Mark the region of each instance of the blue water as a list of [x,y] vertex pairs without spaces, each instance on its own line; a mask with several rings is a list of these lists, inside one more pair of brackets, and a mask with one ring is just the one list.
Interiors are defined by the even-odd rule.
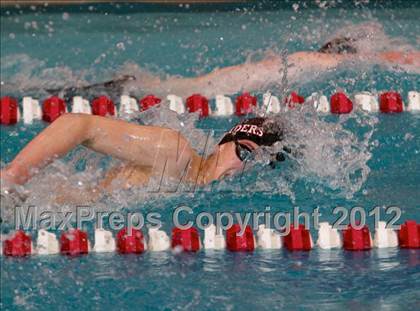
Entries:
[[[292,9],[292,3],[217,7],[217,11],[208,7],[163,7],[132,5],[1,9],[1,69],[2,95],[43,95],[40,88],[106,80],[128,68],[137,73],[148,71],[172,75],[192,76],[208,72],[217,67],[241,63],[249,57],[262,58],[268,50],[278,53],[285,49],[289,52],[318,48],[337,29],[368,22],[380,25],[391,40],[401,40],[417,49],[420,26],[416,18],[420,13],[419,3],[406,1],[355,5],[330,6],[324,9],[301,3],[297,12]],[[1,257],[1,307],[5,309],[142,309],[161,310],[184,309],[224,310],[273,309],[416,309],[420,301],[420,254],[418,250],[383,249],[364,252],[327,251],[316,249],[308,253],[258,250],[250,254],[234,254],[223,251],[192,254],[148,253],[138,256],[122,256],[114,254],[95,254],[73,258],[52,256],[18,259]],[[290,211],[296,205],[306,212],[320,206],[321,220],[333,222],[338,217],[330,212],[332,208],[361,206],[368,211],[377,206],[399,206],[403,212],[398,224],[409,218],[420,222],[418,191],[420,180],[420,115],[405,113],[398,115],[378,115],[369,149],[372,157],[366,162],[371,171],[360,189],[347,196],[319,184],[309,176],[300,178],[291,186],[292,196],[276,188],[269,191],[248,191],[225,192],[213,190],[154,197],[131,201],[125,211],[162,212],[163,230],[170,233],[172,212],[176,206],[187,204],[197,213],[201,211],[264,211],[267,205],[274,211]],[[290,81],[289,88],[298,88],[304,97],[316,90],[330,96],[338,87],[351,94],[360,91],[398,90],[406,98],[408,91],[419,90],[419,75],[399,70],[391,71],[376,67],[372,69],[346,68],[316,80]],[[40,122],[30,126],[1,127],[1,165],[11,161],[20,149],[46,125]],[[360,138],[363,134],[362,127],[353,116],[347,120],[343,117],[320,117],[333,124],[339,123]],[[204,120],[196,122],[197,129],[228,129],[237,119]],[[85,160],[84,150],[78,150],[66,158],[68,169]],[[281,178],[282,170],[263,174],[267,180]],[[6,219],[2,224],[2,233],[8,232],[12,225]],[[114,201],[106,206],[110,210],[120,209]],[[48,185],[48,176],[38,182]],[[373,229],[373,219],[369,216],[368,223]],[[88,225],[87,229],[92,237],[92,227]],[[397,46],[386,42],[388,48]],[[311,231],[316,241],[316,230]],[[241,185],[235,179],[233,185]]]

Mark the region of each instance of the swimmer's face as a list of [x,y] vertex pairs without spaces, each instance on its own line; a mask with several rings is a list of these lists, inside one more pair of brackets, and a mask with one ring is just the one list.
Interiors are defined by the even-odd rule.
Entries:
[[260,147],[254,142],[249,140],[243,139],[245,140],[232,141],[224,144],[219,147],[220,149],[216,175],[219,180],[224,177],[231,176],[241,171],[245,168],[245,158],[254,151]]

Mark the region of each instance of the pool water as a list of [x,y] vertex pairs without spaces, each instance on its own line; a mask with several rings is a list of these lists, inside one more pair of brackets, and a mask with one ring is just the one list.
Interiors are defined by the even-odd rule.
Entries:
[[[419,4],[413,1],[340,4],[326,2],[326,6],[291,1],[283,4],[264,2],[259,4],[207,6],[176,6],[166,7],[134,4],[1,8],[1,67],[2,95],[43,97],[47,94],[42,89],[75,85],[106,80],[128,72],[146,80],[151,75],[163,79],[168,75],[193,76],[209,72],[215,68],[264,58],[271,53],[315,50],[342,29],[354,34],[367,29],[374,35],[365,50],[419,49]],[[5,309],[142,309],[161,310],[184,309],[224,310],[273,309],[418,309],[420,293],[420,254],[418,250],[376,249],[365,252],[315,249],[309,252],[289,252],[285,250],[256,251],[252,253],[230,253],[226,251],[201,251],[195,254],[164,252],[147,252],[141,255],[95,254],[71,258],[59,256],[37,256],[21,259],[1,257],[1,307]],[[195,211],[230,212],[272,211],[290,211],[296,206],[307,213],[319,206],[322,221],[334,222],[338,217],[331,212],[335,206],[363,207],[367,212],[377,206],[381,207],[381,219],[389,220],[392,215],[385,215],[385,207],[398,206],[402,212],[399,224],[410,218],[419,222],[420,146],[420,115],[413,113],[394,115],[367,114],[359,111],[347,116],[319,116],[308,108],[288,112],[283,115],[301,134],[295,140],[306,145],[301,159],[291,159],[275,170],[268,170],[258,164],[243,177],[220,182],[194,192],[152,194],[138,189],[102,200],[98,205],[99,209],[162,213],[163,231],[171,232],[173,209],[185,204]],[[419,90],[419,68],[386,68],[365,65],[342,68],[321,76],[296,76],[254,92],[259,97],[268,90],[281,97],[281,92],[295,89],[305,96],[317,91],[329,96],[339,88],[350,94],[365,91],[397,90],[406,100],[408,91]],[[29,192],[28,204],[35,204],[46,210],[61,209],[52,205],[48,195],[57,182],[69,187],[80,181],[89,182],[98,180],[97,172],[108,166],[110,160],[79,148],[62,161],[57,161],[21,191]],[[197,146],[209,129],[216,130],[212,142],[239,120],[235,117],[199,119],[195,116],[175,116],[165,109],[158,108],[139,116],[142,122],[179,128]],[[1,167],[10,162],[20,149],[46,125],[40,121],[31,125],[1,126]],[[2,235],[12,230],[12,207],[5,204],[2,208]],[[87,223],[86,228],[93,243],[93,225]],[[374,228],[374,217],[366,217],[370,228]],[[140,88],[134,95],[140,96],[149,92]],[[315,241],[318,233],[312,228],[312,235]],[[75,177],[65,177],[70,171]]]

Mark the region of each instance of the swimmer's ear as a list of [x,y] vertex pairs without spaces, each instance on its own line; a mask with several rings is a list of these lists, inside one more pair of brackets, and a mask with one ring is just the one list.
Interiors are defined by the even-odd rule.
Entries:
[[354,42],[357,41],[353,38],[345,37],[339,37],[341,38],[336,38],[328,42],[321,47],[321,48],[317,51],[321,53],[332,54],[356,54],[357,50],[355,46],[354,47]]

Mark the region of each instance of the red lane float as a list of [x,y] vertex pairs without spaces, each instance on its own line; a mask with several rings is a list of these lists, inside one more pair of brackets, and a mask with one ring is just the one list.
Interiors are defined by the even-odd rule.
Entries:
[[87,233],[78,229],[72,229],[67,232],[62,233],[60,240],[60,250],[61,254],[74,256],[75,255],[87,254],[89,250],[88,237]]
[[65,101],[61,98],[56,96],[52,96],[44,101],[42,109],[42,119],[47,122],[52,122],[56,120],[59,117],[66,112],[66,106]]
[[285,105],[286,103],[288,107],[293,109],[294,108],[299,104],[303,104],[305,102],[305,98],[302,96],[301,96],[296,92],[291,92],[289,96],[285,99]]
[[349,224],[347,228],[343,232],[343,247],[344,249],[353,251],[368,250],[372,248],[372,244],[371,235],[368,226],[365,226],[361,228],[355,228]]
[[109,115],[114,116],[115,114],[115,105],[113,101],[109,98],[106,96],[99,96],[92,101],[92,114],[94,115],[105,116]]
[[235,110],[236,115],[240,116],[248,114],[252,112],[257,106],[257,99],[256,97],[251,95],[250,93],[246,92],[236,98],[235,106],[236,112]]
[[6,256],[21,257],[30,255],[32,252],[32,246],[31,237],[23,232],[22,230],[17,230],[14,235],[7,239],[3,243],[3,254]]
[[330,101],[331,109],[331,113],[338,114],[345,114],[350,113],[353,109],[353,104],[351,100],[343,93],[341,92],[337,92],[331,96]]
[[19,118],[19,111],[18,104],[17,100],[11,97],[7,96],[1,98],[0,103],[0,124],[8,125],[12,125],[17,123]]
[[117,249],[119,253],[124,254],[136,253],[138,254],[144,252],[145,249],[144,244],[144,238],[143,234],[140,230],[132,228],[129,232],[126,227],[118,232],[117,237]]
[[301,224],[296,228],[292,225],[290,226],[290,230],[288,234],[283,237],[283,241],[284,245],[288,250],[293,251],[308,251],[312,249],[312,243],[311,236],[309,230],[307,230],[303,224]]
[[199,251],[200,247],[200,237],[197,229],[193,227],[186,229],[182,229],[175,227],[172,231],[172,236],[171,247],[174,249],[180,249],[184,251],[190,252],[194,252]]
[[403,248],[420,248],[420,224],[417,224],[416,221],[412,220],[408,220],[403,224],[398,232],[399,247]]
[[242,235],[238,235],[241,231],[241,226],[238,224],[233,224],[226,232],[226,245],[227,249],[233,252],[244,251],[252,251],[255,249],[255,245],[253,232],[250,226],[246,226],[245,230]]
[[401,96],[399,93],[390,91],[392,92],[386,92],[381,94],[379,98],[380,110],[381,112],[386,113],[401,113],[403,110],[403,104]]
[[142,111],[144,111],[152,107],[161,103],[161,99],[153,95],[148,95],[146,96],[140,100],[141,110]]
[[207,98],[199,94],[194,94],[187,98],[186,103],[186,107],[188,112],[195,112],[199,111],[200,115],[200,117],[205,117],[209,116],[209,112],[210,112],[208,100]]

